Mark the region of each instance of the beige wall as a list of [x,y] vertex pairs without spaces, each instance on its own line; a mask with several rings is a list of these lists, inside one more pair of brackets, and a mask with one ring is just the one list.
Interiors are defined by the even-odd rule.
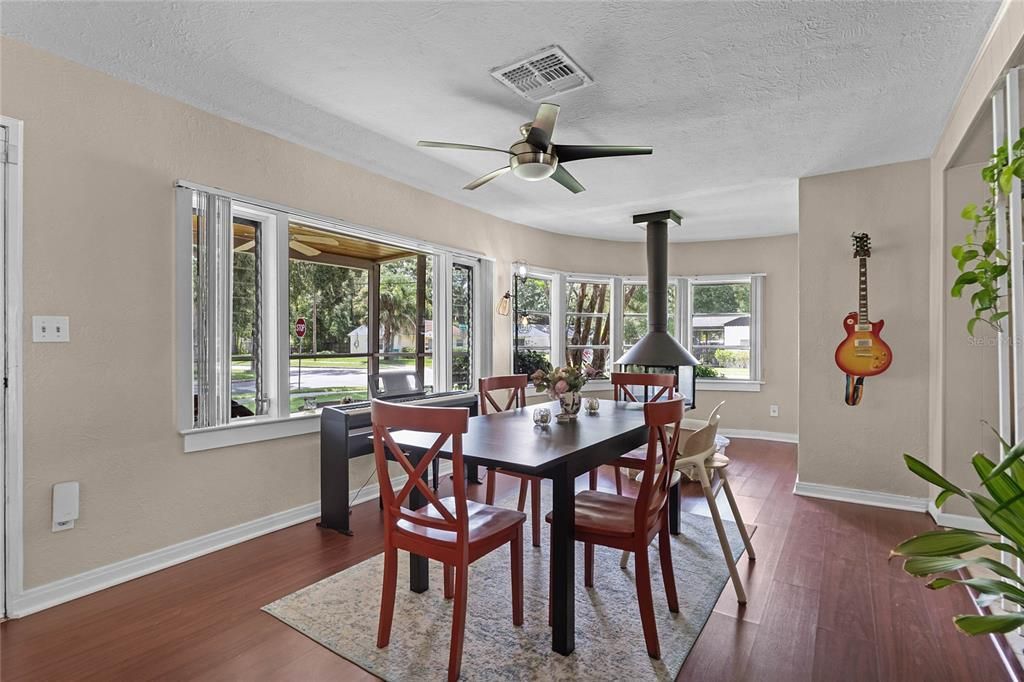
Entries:
[[[968,297],[960,300],[949,297],[948,292],[959,273],[955,262],[948,254],[950,244],[961,243],[971,224],[959,217],[962,207],[971,202],[981,205],[987,196],[988,188],[979,175],[983,164],[974,164],[950,169],[946,172],[945,193],[946,252],[943,291],[946,295],[944,322],[944,354],[942,364],[946,385],[942,423],[943,433],[943,476],[966,487],[975,487],[978,479],[970,460],[973,453],[980,450],[996,458],[999,452],[999,442],[987,424],[998,426],[998,383],[996,334],[983,324],[976,325],[974,336],[967,335],[966,321],[973,316]],[[945,512],[975,515],[971,503],[954,497],[944,508]]]
[[[764,299],[764,384],[760,392],[702,391],[698,392],[698,409],[691,416],[706,418],[711,409],[721,400],[728,401],[722,413],[722,429],[745,429],[796,434],[798,429],[797,377],[798,315],[797,295],[798,291],[797,235],[783,237],[689,244],[673,244],[670,251],[670,271],[677,274],[696,275],[755,273],[766,273]],[[770,404],[779,405],[779,417],[769,417]]]
[[[609,273],[644,273],[643,245],[564,237],[502,221],[136,87],[11,40],[0,40],[0,111],[25,122],[24,271],[25,336],[33,314],[68,314],[71,319],[71,344],[24,344],[24,545],[26,589],[318,499],[318,437],[310,435],[185,455],[174,422],[173,182],[181,178],[394,232],[479,251],[497,258],[497,292],[508,287],[510,261],[524,257],[537,266]],[[768,271],[767,295],[773,299],[795,289],[795,272],[780,272],[777,285],[771,263],[755,265],[764,253],[777,263],[793,262],[795,237],[686,246],[712,267],[698,270],[688,262],[685,272]],[[769,388],[743,402],[771,396],[784,410],[777,423],[743,422],[745,415],[768,414],[763,405],[735,413],[734,427],[795,431],[794,368],[772,364],[769,355]],[[50,533],[50,486],[65,479],[81,481],[81,517],[72,532]],[[507,367],[510,345],[506,318],[497,318],[494,329],[495,369]],[[795,316],[770,322],[771,345],[791,343]],[[365,457],[353,465],[353,481],[363,482],[371,462]]]
[[[929,164],[923,160],[800,179],[800,349],[799,403],[800,418],[799,481],[921,497],[926,493],[926,485],[907,471],[901,457],[905,451],[923,458],[927,452],[928,416],[928,297]],[[873,255],[868,264],[870,317],[887,321],[882,336],[893,349],[893,364],[885,374],[866,379],[862,404],[850,408],[844,402],[844,374],[834,365],[834,349],[843,338],[842,320],[847,313],[857,309],[857,262],[853,259],[850,232],[865,231],[872,235]]]

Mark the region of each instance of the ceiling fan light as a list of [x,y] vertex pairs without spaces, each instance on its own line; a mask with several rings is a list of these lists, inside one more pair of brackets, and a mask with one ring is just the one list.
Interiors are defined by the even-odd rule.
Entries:
[[549,178],[555,171],[555,166],[543,163],[520,163],[513,168],[513,173],[520,178],[529,181],[539,181]]

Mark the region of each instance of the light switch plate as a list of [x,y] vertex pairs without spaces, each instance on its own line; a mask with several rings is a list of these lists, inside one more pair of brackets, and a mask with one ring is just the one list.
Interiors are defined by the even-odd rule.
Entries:
[[33,336],[33,342],[50,343],[64,343],[69,342],[69,318],[66,316],[33,316],[32,320]]

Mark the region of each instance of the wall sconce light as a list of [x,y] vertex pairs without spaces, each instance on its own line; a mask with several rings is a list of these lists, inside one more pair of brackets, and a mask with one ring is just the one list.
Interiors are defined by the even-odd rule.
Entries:
[[[511,289],[508,289],[498,303],[496,309],[497,314],[501,316],[509,316],[511,311],[511,306],[512,300]],[[527,265],[524,261],[517,260],[512,263],[513,269],[513,279],[518,278],[525,279],[528,270]]]
[[496,308],[497,314],[501,316],[509,316],[511,308],[511,290],[507,290],[499,301]]

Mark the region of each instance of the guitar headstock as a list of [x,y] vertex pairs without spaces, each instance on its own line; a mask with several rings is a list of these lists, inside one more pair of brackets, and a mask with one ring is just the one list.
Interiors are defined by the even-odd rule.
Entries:
[[854,250],[854,258],[867,258],[871,256],[871,251],[870,236],[866,233],[860,232],[851,234]]

